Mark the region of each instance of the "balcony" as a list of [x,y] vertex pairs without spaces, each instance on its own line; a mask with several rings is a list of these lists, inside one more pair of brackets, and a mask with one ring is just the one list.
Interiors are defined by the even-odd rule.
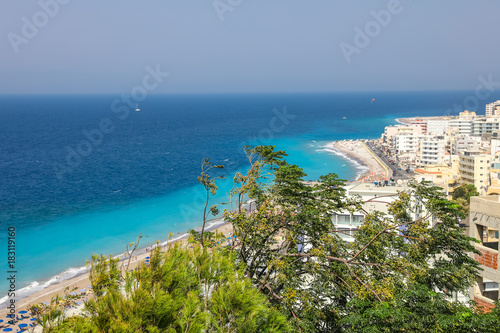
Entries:
[[498,240],[495,242],[486,242],[481,245],[476,243],[475,248],[482,254],[475,254],[474,259],[484,266],[490,268],[494,270],[498,270]]
[[499,236],[499,230],[494,228],[479,224],[475,223],[476,234],[476,238],[480,241],[480,244],[475,244],[475,248],[481,253],[479,254],[475,254],[473,258],[485,267],[482,269],[488,268],[497,271],[499,266],[498,254]]
[[500,298],[498,298],[499,294],[498,283],[494,281],[480,277],[478,277],[477,281],[471,289],[473,298],[479,307],[482,307],[484,312],[489,312],[494,306],[494,302]]

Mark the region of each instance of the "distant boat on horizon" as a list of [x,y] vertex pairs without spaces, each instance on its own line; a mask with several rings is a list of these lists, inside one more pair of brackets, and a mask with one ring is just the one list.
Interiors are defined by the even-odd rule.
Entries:
[[138,104],[137,103],[135,111],[141,111],[139,107],[138,108]]
[[344,120],[348,118],[344,116],[341,118],[344,119]]

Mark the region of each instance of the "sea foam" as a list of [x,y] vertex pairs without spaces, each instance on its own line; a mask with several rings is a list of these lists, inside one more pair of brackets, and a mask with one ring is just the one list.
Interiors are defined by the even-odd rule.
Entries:
[[349,156],[345,153],[337,149],[333,146],[335,142],[329,142],[317,149],[315,150],[318,152],[327,153],[335,155],[340,157],[348,162],[359,171],[357,172],[356,176],[357,180],[362,174],[366,173],[369,169],[367,166],[363,165],[360,161]]
[[[33,281],[26,286],[16,291],[16,296],[15,298],[17,302],[35,293],[45,289],[52,285],[60,283],[64,281],[86,273],[88,272],[88,269],[84,266],[80,267],[75,267],[69,268],[58,274],[53,276],[46,280],[41,282]],[[0,298],[0,308],[6,307],[9,301],[8,294],[7,296]]]

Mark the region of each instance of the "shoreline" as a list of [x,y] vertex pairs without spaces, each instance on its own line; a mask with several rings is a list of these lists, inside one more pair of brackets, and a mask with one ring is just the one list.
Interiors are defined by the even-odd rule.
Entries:
[[406,125],[411,123],[412,119],[415,119],[413,118],[399,118],[395,119],[395,120],[397,124],[401,124]]
[[[88,270],[86,268],[82,273],[78,273],[70,278],[51,284],[41,290],[36,291],[16,301],[16,314],[22,310],[27,310],[29,305],[37,304],[46,302],[50,302],[52,297],[58,295],[62,296],[66,287],[70,288],[75,286],[79,289],[89,289],[90,283]],[[232,233],[232,227],[230,223],[224,221],[222,217],[207,220],[207,226],[204,231],[215,231],[228,236]],[[133,254],[129,269],[133,269],[141,262],[145,260],[149,253],[149,248],[157,244],[146,245],[137,249]],[[187,231],[179,236],[168,240],[158,240],[158,246],[162,247],[179,242],[185,242],[189,236]],[[5,317],[9,311],[7,307],[8,303],[0,309],[0,316]],[[114,256],[114,258],[120,258],[120,265],[127,257],[125,252]],[[201,225],[193,229],[198,231],[201,230]],[[85,267],[79,267],[76,269],[82,269]],[[48,281],[53,278],[52,276]]]
[[322,146],[320,151],[335,155],[340,157],[348,163],[352,165],[357,171],[357,173],[354,179],[347,180],[348,183],[355,182],[360,178],[360,176],[368,172],[369,168],[363,160],[356,156],[351,155],[351,153],[346,151],[342,151],[342,150],[335,147],[336,143],[342,141],[330,141],[324,146]]
[[378,162],[362,144],[360,140],[345,140],[341,141],[337,141],[333,142],[333,149],[340,151],[342,155],[346,155],[348,160],[353,161],[365,168],[365,172],[359,173],[355,182],[372,181],[381,179],[385,179],[386,171],[382,165]]

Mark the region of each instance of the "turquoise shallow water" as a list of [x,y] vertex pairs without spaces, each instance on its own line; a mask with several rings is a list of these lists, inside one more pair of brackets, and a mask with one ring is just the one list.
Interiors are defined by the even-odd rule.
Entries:
[[[24,296],[56,282],[84,272],[85,261],[92,254],[118,254],[124,252],[126,244],[135,241],[139,234],[145,237],[141,240],[142,248],[159,240],[165,241],[171,232],[174,239],[189,229],[199,227],[201,222],[205,195],[201,186],[193,186],[160,197],[140,200],[136,202],[110,208],[101,208],[59,218],[50,223],[28,229],[23,229],[17,233],[17,262],[22,263],[17,274],[30,282],[21,292],[20,296]],[[328,152],[318,152],[321,148],[321,144],[295,139],[281,139],[275,141],[278,147],[290,153],[289,162],[300,164],[308,174],[310,179],[316,179],[321,175],[330,172],[336,172],[346,179],[352,179],[356,174],[356,165]],[[211,198],[210,205],[227,202],[227,194],[232,186],[230,179],[218,181],[219,191],[217,195]],[[240,172],[245,172],[247,168],[242,168]],[[227,207],[220,204],[221,209]]]
[[[0,171],[2,178],[0,185],[0,243],[5,244],[7,227],[16,226],[16,260],[18,297],[23,297],[48,285],[81,273],[86,260],[92,253],[117,254],[124,252],[126,243],[135,241],[139,233],[146,237],[141,242],[144,246],[167,238],[169,232],[176,236],[201,224],[204,193],[196,178],[200,171],[200,160],[208,156],[216,163],[225,164],[228,179],[238,170],[244,172],[248,166],[241,148],[245,144],[272,144],[289,153],[287,161],[300,165],[308,175],[306,179],[314,180],[324,173],[335,172],[343,179],[352,180],[362,170],[354,163],[335,154],[330,148],[333,140],[379,137],[385,125],[393,124],[396,117],[420,115],[443,115],[456,100],[463,100],[466,92],[442,93],[386,93],[378,95],[376,104],[369,103],[373,93],[345,94],[193,96],[151,96],[141,104],[142,111],[122,120],[109,109],[115,96],[0,96],[0,117]],[[70,149],[76,149],[85,138],[83,131],[93,130],[102,118],[110,118],[116,130],[102,138],[102,142],[60,179],[53,167],[64,164]],[[211,200],[211,204],[228,201],[226,195],[233,184],[227,180],[219,182],[219,194]],[[6,301],[7,281],[0,278],[0,304]],[[6,272],[6,257],[0,257],[0,267]],[[285,107],[290,117],[282,119]]]

